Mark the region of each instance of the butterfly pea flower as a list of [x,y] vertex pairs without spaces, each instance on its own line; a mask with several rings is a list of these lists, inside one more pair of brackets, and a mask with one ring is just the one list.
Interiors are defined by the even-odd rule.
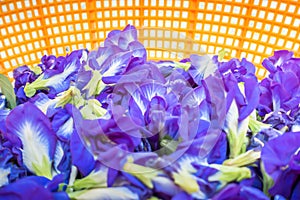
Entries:
[[2,140],[0,144],[0,175],[0,187],[8,184],[15,181],[20,178],[24,177],[26,173],[26,169],[21,166],[21,168],[16,162],[16,161],[15,157],[13,153],[10,148],[5,147],[5,144],[1,144],[5,142],[5,140]]
[[113,199],[126,200],[131,199],[136,200],[140,199],[138,194],[135,190],[131,190],[130,187],[122,186],[117,186],[119,187],[99,188],[89,189],[78,191],[73,192],[68,194],[71,199],[88,199],[92,200],[103,199]]
[[253,76],[255,75],[256,68],[255,67],[252,63],[248,61],[244,58],[240,61],[240,60],[234,58],[229,60],[228,62],[222,62],[218,61],[218,56],[214,56],[212,59],[214,62],[218,67],[218,69],[221,74],[225,74],[229,72],[231,72],[237,80],[239,82],[243,82],[243,79],[244,77]]
[[97,162],[96,166],[92,168],[94,169],[90,172],[84,177],[77,179],[71,184],[69,185],[67,190],[68,190],[71,192],[89,189],[96,188],[106,188],[107,186],[108,172],[108,168]]
[[52,172],[51,174],[53,156],[54,156],[55,147],[57,138],[56,138],[55,134],[51,128],[50,120],[35,106],[27,101],[27,103],[20,105],[12,110],[6,119],[7,133],[5,136],[14,146],[20,148],[23,162],[29,171],[37,175],[45,176],[50,179],[52,178]]
[[193,79],[196,84],[198,85],[202,85],[200,81],[215,73],[217,69],[217,67],[214,63],[212,59],[207,55],[200,56],[196,55],[191,55],[190,58],[191,65],[189,69],[188,68],[188,72]]
[[43,198],[48,199],[69,199],[68,195],[64,192],[58,191],[51,191],[55,180],[51,182],[50,180],[42,176],[29,176],[24,178],[20,179],[15,182],[0,188],[0,199],[33,199]]
[[79,171],[83,177],[87,176],[94,168],[96,163],[93,156],[86,148],[82,142],[76,130],[74,130],[70,138],[70,149],[72,160],[72,165],[76,166]]
[[299,75],[299,71],[298,67],[294,67],[300,64],[300,62],[299,58],[295,58],[293,57],[293,53],[292,51],[284,50],[278,50],[280,51],[275,51],[273,56],[270,56],[270,57],[263,60],[262,65],[268,70],[270,74],[269,75],[270,78],[273,79],[275,73],[279,71],[285,71],[283,72],[290,71],[291,71]]
[[297,195],[297,191],[293,191],[293,185],[297,185],[299,181],[298,178],[300,173],[299,160],[300,156],[299,151],[300,144],[299,143],[300,136],[300,132],[287,132],[282,135],[267,142],[264,146],[262,150],[261,159],[261,163],[263,168],[264,182],[264,191],[269,193],[271,196],[275,196],[277,194],[281,195],[286,198],[291,198],[294,194]]
[[44,73],[41,74],[35,81],[31,83],[27,83],[24,88],[24,91],[27,97],[31,97],[35,95],[37,90],[44,90],[48,91],[50,96],[56,95],[57,94],[68,89],[70,86],[71,82],[76,80],[76,74],[83,61],[81,59],[83,56],[84,58],[86,53],[87,54],[86,50],[79,50],[73,52],[65,58],[64,62],[63,63],[63,70],[62,72],[57,74],[51,75]]
[[263,192],[256,188],[247,186],[240,185],[235,183],[230,183],[232,184],[229,184],[224,188],[216,195],[211,199],[216,200],[234,199],[249,200],[254,199],[261,200],[265,200],[269,199]]
[[286,111],[290,111],[297,110],[300,101],[299,99],[300,69],[299,71],[300,62],[298,58],[293,58],[293,53],[285,50],[274,52],[274,56],[265,59],[262,64],[270,73],[269,77],[264,78],[260,84],[260,90],[262,91],[259,108],[262,116],[272,111],[276,112],[283,108]]
[[124,51],[128,51],[128,50],[132,52],[133,58],[130,63],[131,66],[135,66],[140,64],[145,63],[147,54],[146,51],[145,47],[138,41],[137,35],[137,31],[135,27],[131,25],[127,25],[122,31],[118,30],[114,30],[110,32],[104,42],[104,46],[107,47],[117,46],[123,50]]
[[27,83],[31,83],[37,79],[38,77],[28,66],[24,65],[25,66],[21,66],[13,70],[13,76],[15,81],[14,86],[14,88],[18,103],[22,103],[27,102],[29,98],[26,95],[24,91],[24,87],[25,87]]

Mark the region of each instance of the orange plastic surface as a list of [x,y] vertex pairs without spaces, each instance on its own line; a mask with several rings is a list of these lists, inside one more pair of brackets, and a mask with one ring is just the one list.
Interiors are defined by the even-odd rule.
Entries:
[[238,0],[228,1],[216,0],[212,1],[194,0],[126,0],[122,1],[116,0],[83,0],[62,0],[58,1],[50,0],[18,0],[14,1],[0,0],[0,72],[12,76],[12,70],[21,65],[34,65],[40,62],[40,58],[45,54],[64,55],[73,50],[82,48],[93,49],[101,44],[110,30],[117,29],[123,29],[128,23],[140,28],[139,37],[148,50],[148,59],[173,59],[178,60],[192,53],[201,53],[216,54],[223,48],[229,52],[225,59],[234,57],[241,58],[245,57],[256,64],[258,78],[266,76],[266,71],[261,67],[261,63],[264,58],[272,55],[274,50],[284,49],[293,50],[295,55],[299,58],[300,30],[300,1],[296,0],[283,1],[271,0]]

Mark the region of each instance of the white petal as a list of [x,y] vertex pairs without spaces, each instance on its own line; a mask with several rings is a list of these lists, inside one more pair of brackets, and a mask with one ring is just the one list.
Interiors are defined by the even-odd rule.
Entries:
[[5,168],[0,168],[0,187],[5,185],[9,183],[8,176],[11,172],[10,168],[4,169]]

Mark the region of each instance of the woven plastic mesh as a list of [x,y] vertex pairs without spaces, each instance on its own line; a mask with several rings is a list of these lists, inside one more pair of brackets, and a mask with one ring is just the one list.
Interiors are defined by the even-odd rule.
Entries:
[[129,23],[139,28],[148,27],[140,30],[140,40],[146,45],[149,59],[180,59],[188,54],[202,51],[209,54],[216,54],[223,48],[228,51],[227,59],[234,57],[240,58],[244,57],[256,64],[258,78],[264,77],[267,73],[261,66],[261,61],[272,54],[274,50],[284,49],[293,50],[296,56],[300,56],[299,48],[300,40],[300,1],[296,0],[285,1],[265,0],[202,1],[198,0],[126,0],[122,1],[114,0],[87,0],[83,1],[77,0],[29,0],[12,1],[0,0],[0,72],[11,76],[14,68],[21,65],[33,65],[39,63],[41,57],[45,54],[64,55],[76,49],[84,48],[92,49],[101,44],[110,30],[117,29],[122,29]]

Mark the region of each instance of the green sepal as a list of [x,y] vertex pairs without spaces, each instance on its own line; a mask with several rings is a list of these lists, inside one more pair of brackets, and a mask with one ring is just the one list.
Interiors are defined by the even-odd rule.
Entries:
[[248,152],[243,153],[232,159],[228,159],[223,162],[223,165],[231,166],[235,166],[238,167],[250,165],[257,161],[260,157],[261,153],[260,151],[256,151],[252,149],[253,150],[246,151]]
[[153,186],[152,179],[159,175],[159,170],[147,167],[133,163],[133,158],[130,157],[124,165],[123,168],[123,170],[139,179],[141,182],[145,184],[148,188],[153,189]]
[[75,191],[85,189],[96,188],[103,187],[107,187],[107,173],[108,173],[107,169],[105,170],[92,171],[88,176],[87,176],[81,179],[76,179],[73,184],[72,187]]
[[221,187],[225,186],[226,184],[230,182],[237,181],[239,182],[244,179],[251,178],[251,173],[250,169],[246,167],[242,167],[228,166],[216,164],[210,164],[209,166],[219,170],[220,171],[216,173],[208,178],[209,181],[220,181],[221,183]]
[[52,174],[51,170],[52,170],[51,164],[45,155],[44,157],[43,155],[43,159],[42,163],[32,163],[32,167],[34,171],[34,173],[38,176],[43,176],[51,180],[52,178]]
[[26,84],[24,88],[25,95],[28,97],[31,97],[35,95],[36,91],[37,90],[44,89],[48,89],[46,85],[48,81],[47,79],[43,79],[44,75],[44,74],[40,75],[34,82],[30,83],[26,83]]

